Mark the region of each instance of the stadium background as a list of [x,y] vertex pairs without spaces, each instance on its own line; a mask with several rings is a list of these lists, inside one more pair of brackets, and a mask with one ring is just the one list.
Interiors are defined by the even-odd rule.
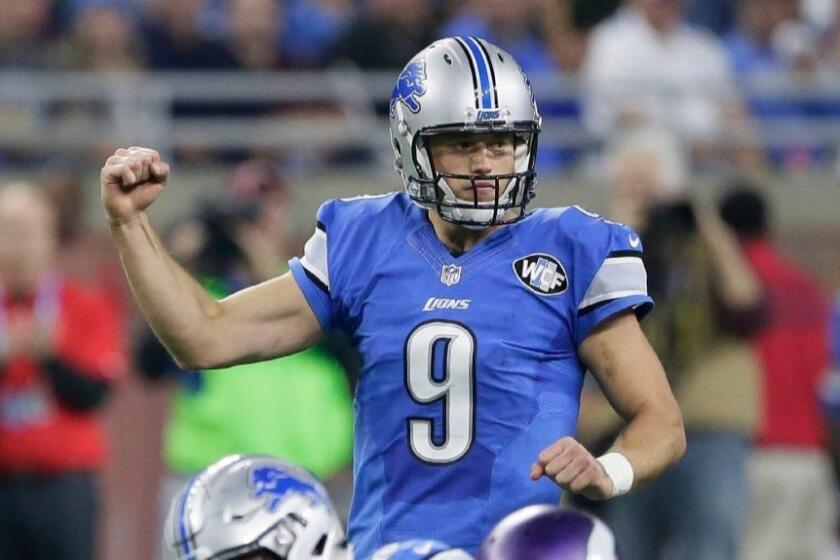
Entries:
[[[439,0],[123,0],[0,0],[0,182],[22,178],[38,183],[65,181],[76,186],[74,202],[82,208],[92,259],[112,260],[97,188],[98,167],[116,146],[139,145],[157,148],[174,166],[169,188],[152,212],[153,220],[164,230],[195,208],[196,201],[223,194],[227,177],[234,165],[255,154],[281,162],[294,197],[293,233],[301,242],[309,235],[316,206],[329,197],[385,192],[401,187],[393,169],[387,129],[387,103],[400,65],[432,39],[455,32],[483,34],[514,53],[529,73],[544,117],[537,206],[576,204],[609,215],[610,186],[603,159],[617,130],[596,126],[587,118],[586,59],[593,28],[612,13],[618,1],[496,0],[459,2]],[[688,188],[698,199],[711,200],[736,176],[748,177],[762,188],[773,204],[778,237],[784,250],[834,291],[840,289],[840,185],[840,34],[834,0],[769,0],[778,16],[770,22],[749,21],[743,6],[757,0],[687,1],[686,17],[709,30],[709,34],[731,58],[733,83],[707,83],[709,101],[734,95],[746,109],[731,131],[701,138],[705,149],[694,151]],[[167,389],[147,387],[133,374],[119,387],[106,412],[112,444],[111,460],[105,472],[100,558],[153,558],[159,525],[156,500],[160,472],[160,436],[167,409]],[[749,35],[749,25],[764,25],[773,38],[749,58],[734,37]],[[128,333],[136,329],[137,315],[129,301]],[[690,132],[675,130],[685,145],[695,141]],[[186,51],[168,37],[182,36]]]

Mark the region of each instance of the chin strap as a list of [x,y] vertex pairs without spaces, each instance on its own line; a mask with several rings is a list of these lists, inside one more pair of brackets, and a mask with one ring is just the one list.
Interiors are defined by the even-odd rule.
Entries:
[[[478,207],[459,207],[450,205],[459,204],[473,205],[473,201],[465,200],[456,197],[446,181],[446,178],[442,177],[438,180],[438,187],[444,194],[440,210],[443,217],[470,229],[481,230],[499,223],[505,214],[513,209],[506,206],[511,203],[511,191],[521,179],[511,179],[509,183],[496,201],[480,203]],[[465,222],[478,222],[476,223],[463,223]]]

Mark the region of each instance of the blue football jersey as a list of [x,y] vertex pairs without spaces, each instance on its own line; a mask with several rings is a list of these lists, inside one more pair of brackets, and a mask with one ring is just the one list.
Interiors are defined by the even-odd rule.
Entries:
[[577,207],[537,210],[518,222],[498,228],[465,254],[452,255],[438,239],[425,213],[403,193],[326,202],[319,210],[316,230],[305,246],[304,256],[290,262],[291,271],[325,331],[340,327],[353,339],[362,357],[362,370],[355,397],[354,494],[348,526],[358,558],[367,558],[385,543],[420,538],[440,540],[474,553],[496,521],[527,504],[558,503],[561,489],[549,479],[529,480],[530,468],[541,450],[563,436],[575,434],[584,369],[576,349],[597,324],[623,310],[634,309],[641,315],[651,308],[639,237],[626,226],[604,220]]

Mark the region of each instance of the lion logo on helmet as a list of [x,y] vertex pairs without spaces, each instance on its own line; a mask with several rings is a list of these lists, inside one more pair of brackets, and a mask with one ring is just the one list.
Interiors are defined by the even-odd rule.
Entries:
[[421,60],[417,60],[408,64],[399,77],[392,93],[390,107],[393,115],[397,103],[402,102],[413,113],[418,113],[422,107],[417,99],[426,93],[426,76],[425,61]]
[[289,494],[296,493],[305,495],[319,502],[326,503],[327,499],[323,492],[317,484],[308,482],[292,473],[273,466],[260,466],[251,471],[249,479],[249,485],[254,491],[254,499],[266,498],[266,509],[271,513],[275,513],[283,501]]

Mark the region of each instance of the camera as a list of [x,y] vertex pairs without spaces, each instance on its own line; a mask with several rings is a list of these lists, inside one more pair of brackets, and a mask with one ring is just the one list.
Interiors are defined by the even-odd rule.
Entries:
[[217,276],[224,276],[229,273],[238,260],[243,257],[242,251],[236,240],[236,228],[241,225],[255,222],[259,215],[259,207],[256,202],[225,199],[205,203],[195,218],[203,226],[206,241],[198,256],[199,268],[206,274]]
[[688,200],[682,200],[675,202],[663,203],[652,207],[649,212],[648,219],[648,226],[645,237],[654,237],[660,234],[681,235],[691,235],[697,232],[697,221],[693,205]]

